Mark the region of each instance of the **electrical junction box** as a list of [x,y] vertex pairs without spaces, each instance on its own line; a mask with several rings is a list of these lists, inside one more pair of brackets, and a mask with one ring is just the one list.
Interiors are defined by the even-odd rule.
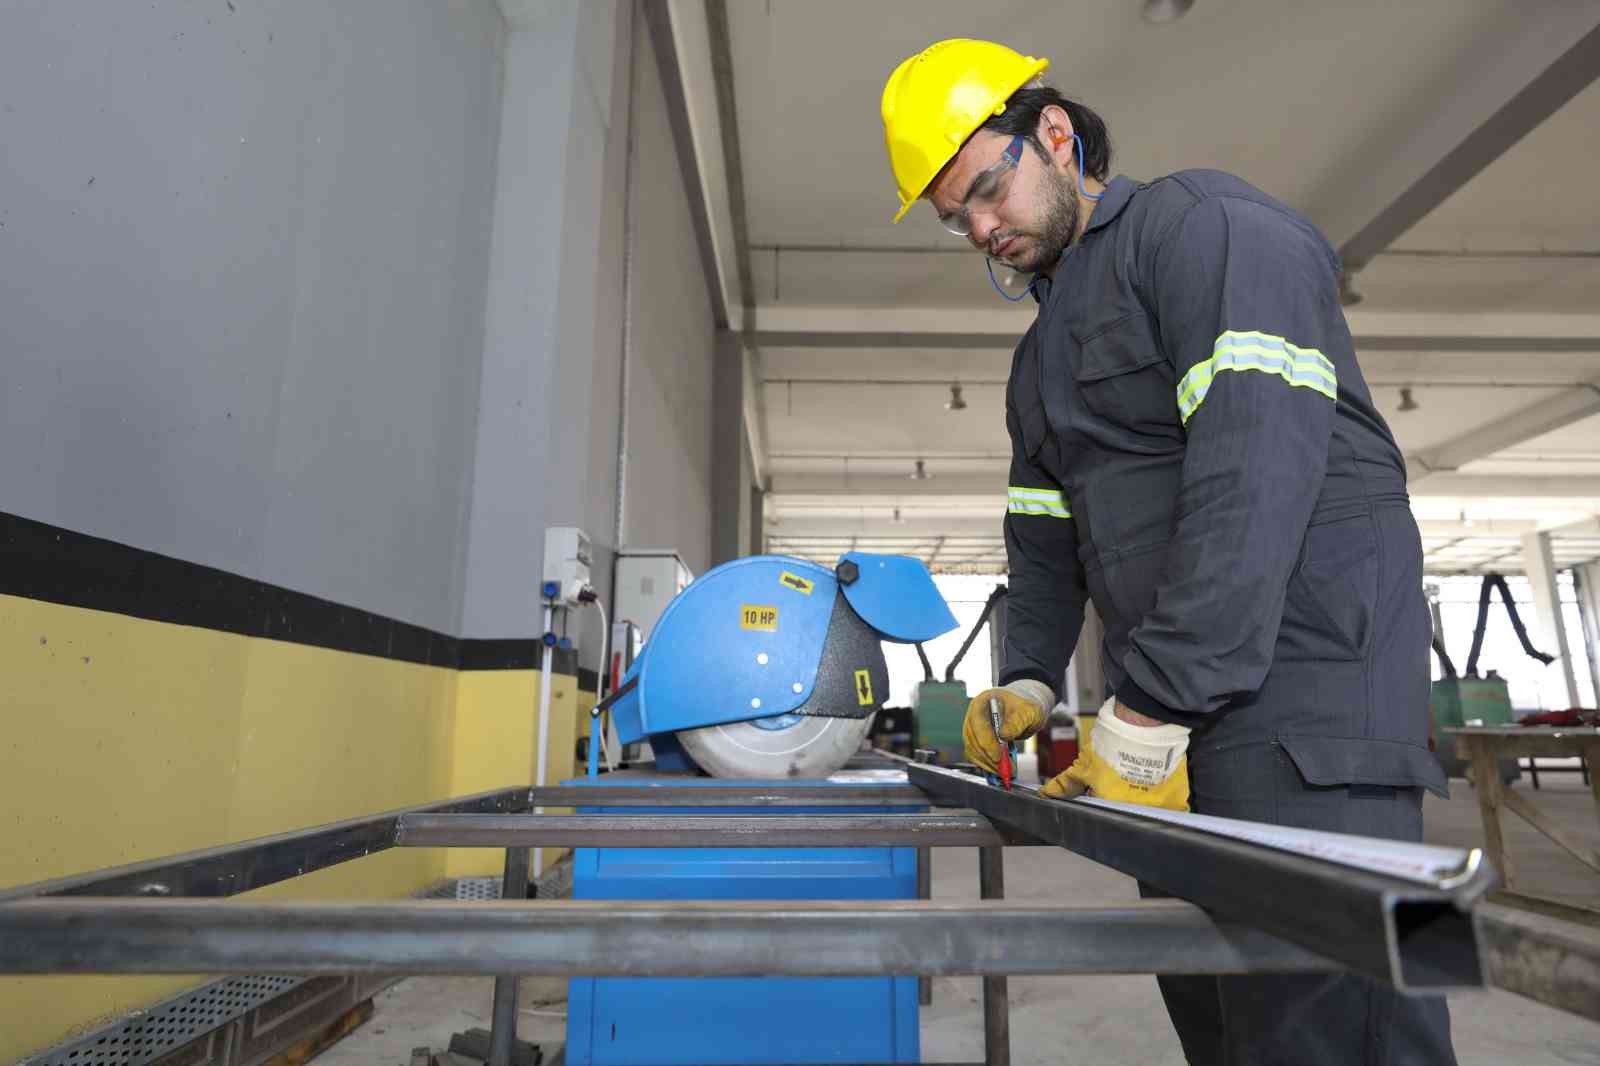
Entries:
[[591,584],[592,548],[590,540],[582,530],[575,527],[550,527],[546,530],[542,581],[545,585],[554,584],[558,590],[553,599],[568,606],[577,604],[579,591]]
[[613,614],[618,621],[632,621],[638,628],[643,639],[648,640],[651,630],[669,603],[692,582],[694,577],[675,551],[630,549],[618,552],[615,569]]

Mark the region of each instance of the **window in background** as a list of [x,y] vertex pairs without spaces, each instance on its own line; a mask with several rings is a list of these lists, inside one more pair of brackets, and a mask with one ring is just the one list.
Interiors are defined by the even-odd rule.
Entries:
[[[1478,668],[1480,675],[1492,669],[1507,681],[1512,707],[1519,712],[1566,708],[1567,695],[1559,660],[1546,666],[1524,653],[1497,592],[1492,596]],[[1440,587],[1440,611],[1445,645],[1457,670],[1464,673],[1477,614],[1482,578],[1474,575],[1428,576],[1425,583]],[[1596,707],[1595,692],[1571,572],[1558,573],[1558,587],[1567,639],[1582,706]],[[1554,656],[1560,651],[1540,633],[1528,579],[1522,576],[1506,575],[1521,619],[1536,649]],[[1434,680],[1442,676],[1436,656],[1430,656]]]
[[[1006,583],[1002,575],[946,575],[934,575],[935,584],[946,599],[958,623],[958,628],[924,645],[936,679],[942,680],[947,666],[981,614],[984,605],[996,585]],[[916,685],[923,680],[924,674],[914,646],[885,643],[884,647],[890,678],[889,705],[911,706]],[[974,694],[992,685],[992,669],[989,632],[987,626],[974,642],[956,671],[956,679],[965,682],[969,693]],[[1004,610],[1004,600],[995,609]]]

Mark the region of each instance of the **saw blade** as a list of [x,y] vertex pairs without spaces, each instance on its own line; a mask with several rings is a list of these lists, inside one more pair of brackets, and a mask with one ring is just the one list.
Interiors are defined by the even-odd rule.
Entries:
[[855,719],[786,714],[772,717],[679,731],[676,735],[687,752],[702,769],[716,777],[781,779],[825,777],[844,765],[858,750],[871,728],[873,716]]

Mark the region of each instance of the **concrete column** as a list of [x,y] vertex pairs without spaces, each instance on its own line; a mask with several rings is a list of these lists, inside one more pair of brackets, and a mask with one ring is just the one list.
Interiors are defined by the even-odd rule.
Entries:
[[[1004,663],[1008,615],[1008,599],[1002,599],[990,613],[987,627],[991,659],[991,667],[989,684],[998,686]],[[1071,707],[1070,683],[1058,698]],[[1068,675],[1071,679],[1073,669],[1069,661]]]
[[1524,535],[1522,539],[1525,572],[1531,585],[1535,607],[1536,629],[1540,636],[1541,649],[1557,655],[1567,693],[1567,706],[1578,706],[1579,698],[1571,653],[1561,615],[1559,594],[1549,532],[1537,532]]
[[545,528],[569,524],[586,529],[597,549],[595,576],[606,594],[614,510],[620,340],[615,294],[622,265],[621,216],[626,146],[631,4],[620,12],[617,0],[580,4],[549,0],[507,0],[501,118],[472,489],[468,512],[462,635],[471,638],[532,637],[539,629],[538,593]]
[[748,553],[754,555],[766,553],[764,518],[765,491],[753,487],[750,491],[750,511]]
[[749,462],[745,441],[743,405],[745,363],[740,338],[729,329],[717,330],[713,365],[712,430],[712,476],[711,507],[713,566],[749,554],[751,513]]
[[1596,700],[1600,703],[1600,562],[1592,562],[1574,569],[1577,580],[1579,607],[1586,647],[1586,654]]
[[1105,679],[1102,660],[1104,636],[1104,627],[1092,605],[1086,605],[1084,623],[1076,646],[1072,653],[1070,674],[1073,682],[1072,687],[1077,703],[1068,702],[1076,714],[1097,710],[1105,699]]

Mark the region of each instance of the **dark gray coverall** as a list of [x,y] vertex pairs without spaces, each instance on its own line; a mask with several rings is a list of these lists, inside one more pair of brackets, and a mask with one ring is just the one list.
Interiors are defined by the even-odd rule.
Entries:
[[[1089,599],[1105,623],[1104,668],[1109,688],[1131,709],[1194,729],[1189,752],[1193,810],[1207,814],[1408,840],[1420,840],[1422,789],[1445,793],[1445,778],[1428,749],[1429,628],[1418,530],[1409,509],[1403,459],[1362,378],[1339,302],[1337,256],[1311,222],[1234,176],[1188,170],[1145,185],[1117,176],[1095,208],[1083,237],[1035,287],[1038,316],[1016,349],[1008,389],[1007,419],[1013,454],[1005,527],[1010,573],[1004,681],[1032,677],[1058,689]],[[1445,1001],[1406,997],[1361,976],[1163,977],[1163,997],[1191,1064],[1453,1064]]]

